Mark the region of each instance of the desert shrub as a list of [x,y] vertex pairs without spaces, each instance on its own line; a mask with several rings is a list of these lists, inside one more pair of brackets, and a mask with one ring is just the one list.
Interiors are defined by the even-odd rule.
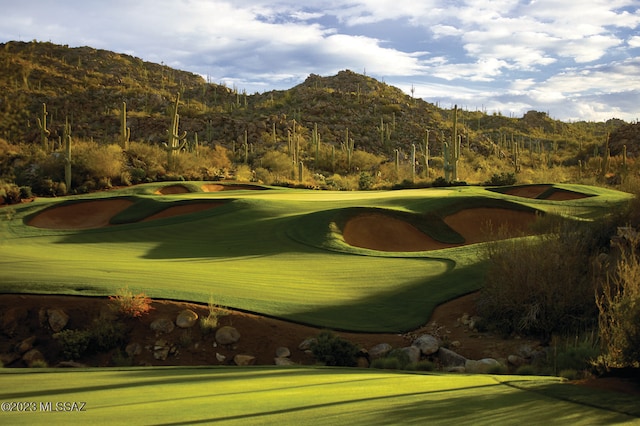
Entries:
[[107,351],[119,346],[125,342],[127,337],[127,330],[124,324],[116,321],[111,321],[100,318],[94,320],[88,331],[90,335],[91,347],[93,349]]
[[435,365],[433,362],[426,360],[422,360],[412,365],[412,369],[416,371],[434,371],[435,369]]
[[599,360],[606,367],[624,367],[629,366],[638,367],[640,363],[640,258],[635,248],[640,242],[640,237],[633,231],[628,231],[631,241],[619,244],[619,256],[612,271],[603,280],[600,291],[596,296],[596,301],[598,308],[599,334],[603,344],[604,356]]
[[505,365],[499,364],[497,365],[492,366],[487,370],[487,374],[503,375],[508,373],[508,369]]
[[358,346],[347,340],[335,335],[330,331],[321,331],[311,346],[311,350],[316,360],[323,363],[328,366],[355,366],[357,363],[357,355],[359,351]]
[[434,187],[446,187],[451,186],[451,183],[447,181],[444,177],[440,176],[436,178],[435,178],[431,185]]
[[31,363],[30,367],[33,368],[47,368],[49,367],[48,363],[44,360],[35,360]]
[[21,198],[21,193],[20,188],[16,185],[12,183],[6,183],[0,180],[0,204],[4,203],[8,204],[12,204],[19,203]]
[[62,352],[64,356],[70,359],[77,359],[83,356],[88,349],[91,341],[91,335],[89,331],[85,330],[76,330],[66,329],[54,334],[53,337],[58,341],[61,346]]
[[496,173],[492,175],[490,179],[486,183],[487,185],[494,186],[503,186],[514,185],[517,181],[515,174],[510,172],[503,172],[499,173]]
[[573,369],[564,369],[559,372],[558,376],[561,377],[565,378],[569,380],[576,380],[581,377],[580,376],[579,372],[577,370]]
[[520,375],[536,375],[537,371],[535,367],[529,364],[528,364],[520,366],[516,369],[515,374]]
[[145,295],[145,293],[134,294],[128,287],[117,289],[116,295],[109,297],[113,304],[114,309],[119,313],[127,317],[135,318],[143,316],[153,309],[151,305],[152,302],[150,298]]
[[133,359],[126,354],[128,353],[121,351],[123,350],[117,349],[112,356],[111,361],[114,366],[119,367],[123,367],[132,366],[133,364]]
[[592,328],[597,311],[593,300],[594,284],[591,274],[584,267],[590,265],[591,254],[599,249],[598,235],[601,231],[602,226],[594,225],[580,227],[568,222],[561,222],[547,234],[541,237],[494,242],[485,246],[488,266],[485,282],[478,304],[481,315],[487,320],[488,326],[506,334],[519,333],[541,337],[544,341],[548,341],[553,333],[566,333]]
[[218,326],[220,317],[227,314],[226,309],[215,303],[214,299],[211,294],[208,301],[208,316],[200,318],[200,327],[203,334],[207,334],[213,332]]

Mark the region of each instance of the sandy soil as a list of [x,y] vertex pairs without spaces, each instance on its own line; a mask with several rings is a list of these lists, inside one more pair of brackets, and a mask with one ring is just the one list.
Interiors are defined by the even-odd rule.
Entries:
[[[531,185],[522,187],[514,188],[504,193],[515,196],[535,199],[549,189],[553,185]],[[548,200],[557,201],[562,201],[586,198],[587,195],[580,193],[561,189],[558,189],[544,199]]]
[[147,217],[142,220],[144,222],[164,218],[177,216],[210,209],[220,206],[224,204],[224,202],[205,202],[201,203],[193,203],[185,205],[172,206],[160,212]]
[[108,226],[111,217],[129,207],[132,203],[131,201],[118,199],[109,199],[105,200],[100,200],[81,202],[70,205],[56,207],[45,210],[30,220],[27,225],[41,228],[54,229],[87,229],[98,228]]

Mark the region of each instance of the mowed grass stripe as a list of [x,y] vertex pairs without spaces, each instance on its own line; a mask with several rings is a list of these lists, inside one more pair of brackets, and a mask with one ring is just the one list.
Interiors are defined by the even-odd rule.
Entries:
[[[69,401],[84,402],[86,411],[79,413],[58,413],[42,412],[3,413],[3,418],[10,424],[40,424],[54,420],[70,424],[325,424],[488,424],[629,424],[637,419],[615,412],[615,406],[605,410],[551,397],[552,392],[545,391],[564,384],[554,378],[495,377],[484,375],[405,374],[371,370],[314,368],[135,368],[119,370],[53,371],[18,373],[14,371],[0,373],[4,387],[0,394],[0,401]],[[529,392],[501,383],[508,380],[531,381]]]

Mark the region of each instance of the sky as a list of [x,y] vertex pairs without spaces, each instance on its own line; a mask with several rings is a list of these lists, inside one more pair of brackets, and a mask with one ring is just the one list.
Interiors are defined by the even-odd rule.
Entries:
[[518,117],[530,110],[546,112],[553,118],[568,121],[604,121],[615,118],[635,123],[640,117],[640,0],[272,0],[55,0],[0,0],[0,42],[39,40],[76,47],[87,46],[123,53],[201,75],[210,81],[252,93],[288,89],[304,81],[310,73],[329,76],[346,69],[375,78],[445,109],[457,104],[461,108]]

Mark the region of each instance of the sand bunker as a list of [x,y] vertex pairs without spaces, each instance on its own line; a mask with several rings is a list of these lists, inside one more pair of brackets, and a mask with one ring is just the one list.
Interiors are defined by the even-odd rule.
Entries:
[[376,213],[358,215],[347,222],[343,230],[343,237],[348,244],[353,246],[382,251],[424,251],[450,247],[454,245],[442,243],[428,236],[412,225],[405,221],[382,214]]
[[501,238],[508,238],[522,235],[531,234],[530,227],[537,218],[537,215],[533,212],[500,208],[473,208],[462,210],[446,217],[444,222],[465,238],[465,244],[470,244],[487,241],[495,240]]
[[154,194],[163,195],[182,194],[191,192],[188,188],[183,185],[170,185],[162,188],[154,192],[156,193]]
[[224,202],[207,202],[205,203],[195,203],[175,206],[169,207],[157,213],[147,217],[141,221],[143,222],[150,221],[165,218],[186,214],[197,212],[214,208],[224,204]]
[[234,190],[262,190],[266,188],[257,185],[243,184],[222,185],[221,184],[205,184],[200,187],[205,192],[212,192]]
[[[505,192],[505,194],[527,198],[536,199],[552,187],[552,185],[529,185],[525,186],[512,188]],[[561,189],[557,189],[543,199],[554,201],[561,201],[579,199],[588,197],[588,195],[572,191]]]
[[[442,243],[430,237],[408,222],[378,213],[367,213],[356,216],[348,221],[343,230],[343,237],[349,245],[375,250],[397,252],[426,251],[455,247],[461,244]],[[470,244],[504,238],[512,237],[530,233],[529,227],[537,218],[536,213],[499,208],[474,208],[460,211],[445,218],[444,222],[465,238],[465,244]]]
[[90,229],[108,226],[111,218],[116,214],[126,209],[133,203],[129,200],[117,199],[107,199],[82,202],[51,208],[42,212],[30,220],[27,224],[36,227],[50,229]]

